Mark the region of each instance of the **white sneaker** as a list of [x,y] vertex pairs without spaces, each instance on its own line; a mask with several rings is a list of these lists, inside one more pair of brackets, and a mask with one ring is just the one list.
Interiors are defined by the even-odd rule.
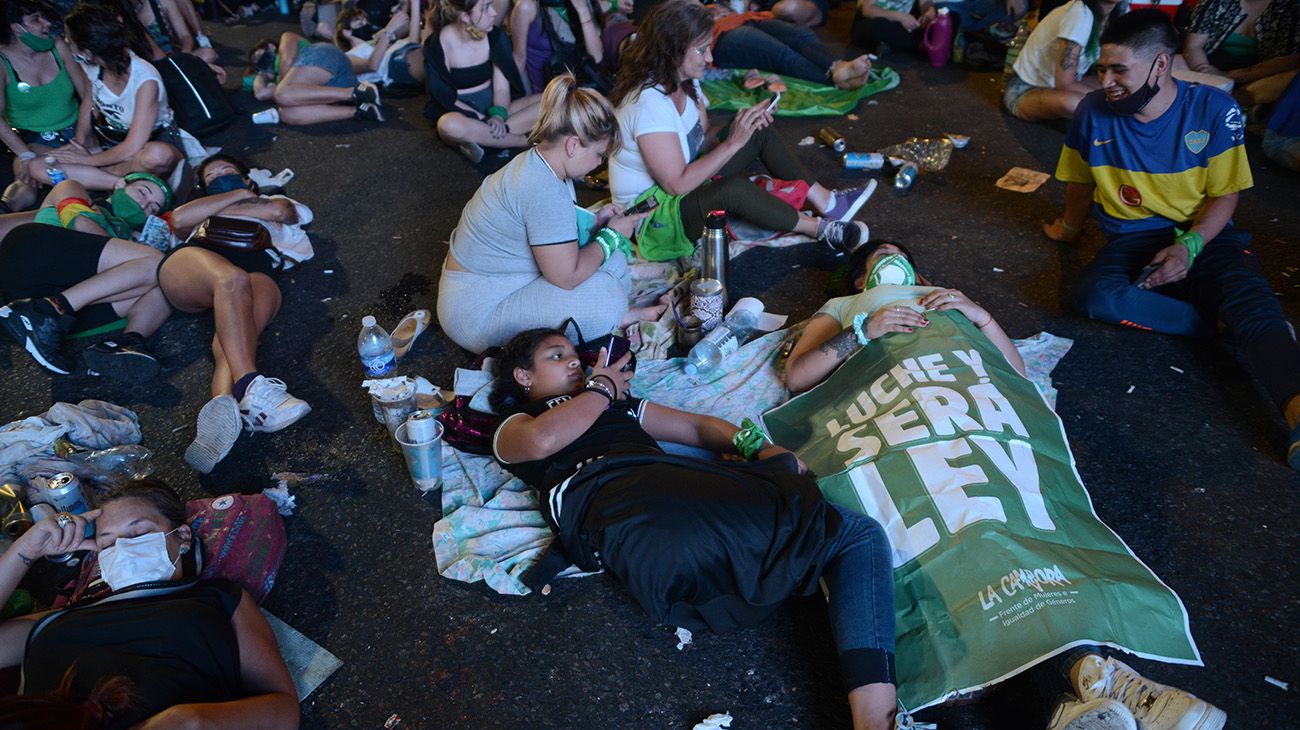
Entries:
[[225,458],[239,437],[241,430],[239,406],[231,395],[220,395],[210,400],[200,411],[197,418],[195,439],[186,450],[184,458],[191,467],[204,474],[210,473],[218,462]]
[[1132,713],[1120,702],[1107,698],[1097,698],[1086,702],[1074,701],[1064,701],[1058,704],[1046,730],[1138,730],[1136,721]]
[[306,402],[287,393],[286,384],[281,380],[258,375],[248,387],[243,398],[239,402],[239,410],[246,428],[251,432],[275,432],[292,425],[310,412],[311,408]]
[[1189,693],[1151,681],[1120,661],[1090,653],[1081,660],[1075,689],[1080,699],[1085,701],[1105,697],[1120,701],[1132,712],[1142,730],[1221,730],[1226,722],[1226,713]]

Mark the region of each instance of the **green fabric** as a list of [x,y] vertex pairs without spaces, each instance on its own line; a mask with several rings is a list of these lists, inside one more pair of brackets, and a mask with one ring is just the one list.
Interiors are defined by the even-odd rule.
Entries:
[[[894,70],[884,67],[877,67],[872,70],[869,82],[858,89],[844,90],[787,76],[781,76],[787,87],[775,112],[775,116],[841,116],[854,110],[863,98],[894,88],[899,82],[899,76]],[[701,87],[709,101],[709,109],[717,111],[735,111],[752,106],[773,96],[764,89],[745,89],[743,85],[744,71],[734,71],[731,80],[709,80],[701,82]]]
[[1255,57],[1258,52],[1258,42],[1256,38],[1242,35],[1234,32],[1228,36],[1220,47],[1220,51],[1229,55],[1241,57]]
[[128,322],[124,317],[87,330],[77,331],[64,335],[64,339],[78,339],[96,336],[112,332],[123,330]]
[[643,221],[637,234],[637,247],[642,257],[650,261],[665,261],[692,254],[694,250],[694,243],[686,237],[681,220],[680,207],[682,196],[673,196],[655,184],[634,201],[635,205],[653,196],[659,204],[650,215]]
[[1181,600],[1098,518],[1079,476],[1060,421],[1030,381],[1018,374],[991,342],[959,312],[932,311],[929,326],[914,333],[890,333],[856,352],[824,383],[763,415],[772,440],[795,451],[819,478],[819,487],[829,501],[874,517],[890,538],[895,590],[897,688],[900,702],[914,709],[944,700],[950,693],[990,685],[1072,645],[1104,643],[1148,658],[1184,664],[1201,663]]
[[54,57],[59,68],[58,74],[47,84],[40,86],[26,86],[26,91],[20,90],[18,77],[8,59],[0,54],[8,74],[8,82],[5,88],[5,118],[11,126],[17,129],[39,132],[62,130],[76,123],[79,106],[72,81],[56,51]]

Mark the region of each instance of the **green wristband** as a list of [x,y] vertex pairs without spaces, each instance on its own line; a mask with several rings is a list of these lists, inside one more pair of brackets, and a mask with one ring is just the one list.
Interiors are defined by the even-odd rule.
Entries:
[[614,229],[604,226],[595,233],[593,240],[599,244],[605,254],[604,261],[608,259],[616,250],[624,253],[630,262],[634,260],[635,254],[631,241]]
[[741,429],[734,434],[732,441],[738,453],[747,460],[752,460],[762,449],[768,439],[760,427],[749,419],[749,417],[742,420]]
[[1204,239],[1200,232],[1191,230],[1183,232],[1176,228],[1176,237],[1175,242],[1184,246],[1187,250],[1189,255],[1188,266],[1190,267],[1195,259],[1204,248]]
[[493,105],[488,108],[487,113],[488,117],[495,117],[499,118],[503,121],[507,121],[509,118],[509,113],[506,108],[498,105]]

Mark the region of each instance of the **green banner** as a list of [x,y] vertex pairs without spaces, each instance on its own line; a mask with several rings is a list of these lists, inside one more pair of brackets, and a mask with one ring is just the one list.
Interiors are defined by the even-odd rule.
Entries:
[[[899,84],[899,76],[894,70],[883,67],[873,69],[866,84],[856,89],[845,90],[788,76],[781,76],[787,87],[775,112],[775,116],[842,116],[854,110],[863,98],[891,89]],[[730,79],[702,81],[701,88],[709,101],[709,109],[713,111],[735,111],[752,106],[762,100],[770,100],[773,94],[762,87],[755,89],[745,89],[742,82],[745,71],[737,71]]]
[[1004,679],[1057,652],[1082,643],[1108,644],[1148,658],[1186,664],[1201,664],[1182,602],[1097,516],[1078,475],[1060,421],[1034,388],[962,314],[934,311],[929,326],[912,334],[889,334],[855,353],[824,384],[764,414],[764,423],[775,441],[793,450],[821,477],[818,484],[829,501],[869,514],[883,525],[891,541],[894,566],[899,698],[907,707],[916,709]]

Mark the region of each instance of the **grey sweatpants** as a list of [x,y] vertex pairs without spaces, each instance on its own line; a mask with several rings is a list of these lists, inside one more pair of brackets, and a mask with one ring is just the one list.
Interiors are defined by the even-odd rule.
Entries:
[[631,287],[626,256],[616,253],[585,281],[570,291],[549,283],[541,275],[495,276],[443,269],[438,289],[437,314],[440,325],[450,338],[463,348],[478,354],[493,345],[504,345],[512,336],[529,329],[543,327],[558,327],[569,317],[574,317],[585,336],[591,338],[608,333],[616,327],[628,311]]

